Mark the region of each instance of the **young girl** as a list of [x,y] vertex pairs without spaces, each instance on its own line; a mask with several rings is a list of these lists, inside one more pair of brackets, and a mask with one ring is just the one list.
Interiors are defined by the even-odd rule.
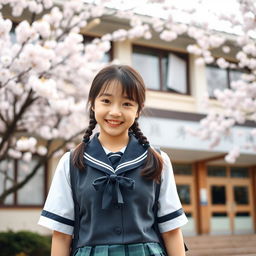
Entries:
[[[83,140],[75,149],[70,160],[70,152],[65,153],[58,164],[46,202],[39,221],[40,224],[53,230],[52,245],[52,256],[65,256],[70,255],[71,242],[74,231],[74,223],[79,224],[76,233],[77,241],[75,245],[74,256],[142,256],[165,255],[154,227],[156,221],[169,256],[184,256],[185,254],[182,234],[180,229],[187,221],[177,194],[171,163],[166,153],[159,153],[151,147],[147,139],[139,128],[138,119],[145,103],[145,86],[142,78],[133,68],[123,65],[112,65],[103,69],[97,74],[92,83],[88,101],[90,117],[89,125],[84,135]],[[73,194],[70,179],[70,162],[75,168]],[[91,137],[92,133],[97,123],[101,132]],[[157,218],[154,212],[155,198],[158,198]],[[159,196],[156,196],[157,184],[161,184]],[[75,205],[78,212],[75,219]]]

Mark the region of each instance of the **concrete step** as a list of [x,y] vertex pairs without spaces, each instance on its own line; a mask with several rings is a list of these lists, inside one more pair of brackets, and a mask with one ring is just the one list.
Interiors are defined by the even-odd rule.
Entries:
[[252,235],[238,235],[216,236],[205,236],[185,237],[185,241],[189,249],[186,255],[189,256],[256,256],[256,235],[254,234]]

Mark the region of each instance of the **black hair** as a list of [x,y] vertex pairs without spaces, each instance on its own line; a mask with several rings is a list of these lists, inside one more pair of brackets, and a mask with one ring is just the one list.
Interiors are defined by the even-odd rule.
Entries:
[[[93,81],[90,90],[88,98],[89,114],[90,119],[89,121],[89,125],[86,130],[83,137],[83,141],[75,148],[73,156],[73,161],[74,165],[80,169],[84,169],[84,165],[83,156],[87,144],[97,123],[95,117],[93,109],[94,108],[95,100],[98,96],[100,92],[108,87],[111,82],[117,81],[121,84],[122,88],[123,94],[126,94],[128,98],[138,103],[138,115],[144,107],[145,99],[145,95],[146,91],[144,82],[140,74],[135,70],[131,67],[127,65],[109,65],[98,72]],[[159,153],[156,152],[150,145],[147,139],[143,134],[139,127],[138,122],[136,118],[133,124],[128,130],[138,139],[139,143],[148,149],[148,153],[146,161],[144,166],[142,170],[142,175],[147,178],[155,180],[159,182],[163,166],[163,160]]]

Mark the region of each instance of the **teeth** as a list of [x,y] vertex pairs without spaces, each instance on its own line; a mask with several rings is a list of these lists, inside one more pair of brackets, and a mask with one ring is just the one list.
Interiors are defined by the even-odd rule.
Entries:
[[122,122],[116,121],[108,120],[108,123],[113,124],[120,124]]

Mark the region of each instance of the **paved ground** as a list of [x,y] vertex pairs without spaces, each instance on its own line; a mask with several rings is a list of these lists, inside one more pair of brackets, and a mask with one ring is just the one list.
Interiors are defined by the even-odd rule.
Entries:
[[205,236],[185,237],[185,241],[189,249],[186,255],[189,256],[256,256],[256,234],[252,235],[239,235],[217,236]]

